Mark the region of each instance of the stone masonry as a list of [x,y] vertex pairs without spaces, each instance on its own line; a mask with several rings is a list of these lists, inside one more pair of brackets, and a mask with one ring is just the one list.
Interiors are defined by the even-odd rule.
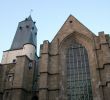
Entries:
[[[16,63],[2,64],[0,66],[0,100],[15,100],[16,97],[16,100],[31,100],[33,96],[33,93],[36,95],[38,96],[39,100],[73,100],[68,98],[67,91],[68,84],[67,79],[67,69],[68,71],[66,58],[67,56],[67,51],[70,46],[75,42],[82,45],[86,50],[87,52],[89,65],[88,70],[90,70],[90,77],[92,92],[91,91],[92,98],[91,100],[110,100],[110,48],[110,38],[109,34],[105,34],[103,31],[98,33],[98,37],[85,26],[77,20],[74,16],[70,15],[65,22],[51,42],[47,40],[45,40],[42,45],[41,43],[40,50],[40,57],[37,58],[37,60],[32,60],[26,55],[17,56],[17,58]],[[78,100],[90,100],[90,99],[85,98],[87,99],[75,99]],[[36,90],[33,92],[33,87]]]

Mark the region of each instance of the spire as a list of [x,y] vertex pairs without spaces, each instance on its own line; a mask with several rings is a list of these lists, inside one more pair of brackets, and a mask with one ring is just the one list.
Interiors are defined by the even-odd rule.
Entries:
[[28,18],[26,18],[26,20],[31,21],[33,21],[31,15],[31,14],[33,11],[31,8],[30,13],[30,14]]
[[32,18],[30,14],[29,17],[28,16],[27,20],[32,20]]
[[23,21],[33,21],[31,15],[28,15],[30,16]]

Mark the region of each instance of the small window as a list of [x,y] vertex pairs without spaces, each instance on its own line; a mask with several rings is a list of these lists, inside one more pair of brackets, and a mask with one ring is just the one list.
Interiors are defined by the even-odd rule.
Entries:
[[34,24],[36,23],[35,21]]
[[13,74],[9,74],[8,77],[8,81],[11,82],[12,82],[14,77],[13,78]]
[[35,35],[37,35],[37,32],[35,32]]
[[16,59],[13,59],[13,63],[16,63]]
[[22,27],[20,25],[19,29],[22,30]]
[[32,27],[32,30],[34,30],[34,27]]
[[29,25],[26,25],[26,28],[29,28]]
[[32,62],[30,62],[28,66],[29,70],[32,69]]
[[69,21],[71,23],[74,21]]

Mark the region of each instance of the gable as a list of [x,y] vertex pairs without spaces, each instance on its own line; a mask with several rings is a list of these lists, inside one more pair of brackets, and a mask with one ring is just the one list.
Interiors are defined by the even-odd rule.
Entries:
[[85,26],[74,17],[75,16],[70,15],[65,22],[58,32],[55,37],[52,41],[52,42],[57,38],[61,39],[59,40],[61,41],[70,34],[76,32],[84,35],[85,36],[86,36],[91,39],[93,36],[94,35],[96,35],[92,33],[94,32],[92,32]]
[[65,22],[58,32],[54,38],[51,43],[51,48],[55,48],[54,51],[58,52],[59,45],[60,45],[63,40],[69,36],[73,35],[74,38],[75,35],[80,36],[83,38],[85,38],[86,41],[87,39],[91,41],[93,40],[93,36],[95,36],[95,34],[94,34],[85,26],[74,17],[75,16],[70,15]]

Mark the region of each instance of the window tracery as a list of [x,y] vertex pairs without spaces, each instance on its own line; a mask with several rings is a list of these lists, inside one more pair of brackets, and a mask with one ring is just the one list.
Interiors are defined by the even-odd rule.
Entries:
[[74,42],[69,48],[67,51],[66,59],[67,63],[66,61],[67,65],[67,94],[68,100],[93,100],[92,97],[92,89],[91,84],[90,73],[89,64],[87,52],[85,48],[84,46],[83,48],[83,46],[79,44]]

